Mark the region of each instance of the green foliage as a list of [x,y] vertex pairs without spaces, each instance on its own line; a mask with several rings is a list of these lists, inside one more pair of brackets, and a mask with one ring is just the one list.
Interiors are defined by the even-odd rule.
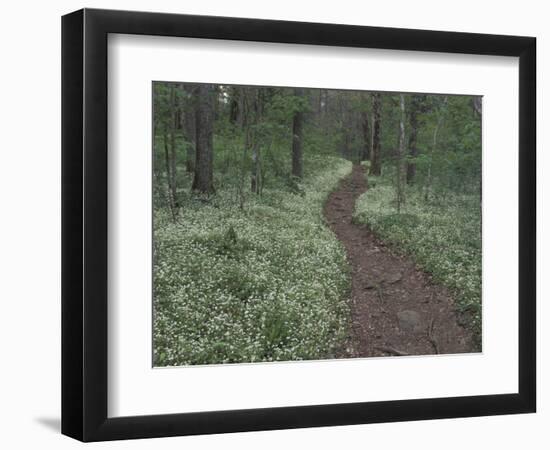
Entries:
[[[472,112],[471,97],[467,96],[449,96],[446,104],[442,103],[441,96],[427,95],[428,110],[420,114],[420,126],[418,138],[418,146],[421,154],[417,157],[418,178],[420,183],[426,183],[426,177],[429,166],[431,170],[433,189],[437,192],[451,190],[457,193],[479,193],[481,176],[481,120]],[[439,131],[436,145],[433,149],[433,135],[439,115],[443,118],[442,126]]]
[[321,210],[327,195],[351,169],[351,164],[340,159],[312,155],[305,162],[305,178],[299,185],[302,196],[284,189],[282,184],[267,189],[263,196],[251,196],[244,209],[240,209],[230,184],[226,182],[210,203],[194,202],[190,196],[182,199],[182,214],[177,223],[172,223],[165,207],[155,210],[154,229],[154,365],[159,366],[216,363],[314,359],[333,357],[336,350],[342,345],[348,330],[349,312],[345,295],[348,288],[347,265],[343,248],[324,224]]
[[481,228],[479,196],[470,194],[449,194],[437,203],[425,203],[421,191],[409,188],[407,195],[407,202],[403,207],[402,214],[395,214],[395,195],[391,177],[382,177],[369,177],[370,189],[357,200],[354,220],[366,224],[384,240],[411,255],[421,267],[432,274],[436,280],[450,288],[456,295],[459,309],[468,313],[474,333],[480,338],[481,327]]
[[[407,94],[405,100],[407,116],[409,121],[412,114],[416,113],[417,138],[416,147],[419,153],[415,158],[410,155],[408,145],[406,146],[407,154],[402,156],[406,162],[416,164],[416,184],[429,184],[434,192],[451,190],[456,193],[463,192],[472,193],[479,192],[481,173],[481,119],[473,112],[471,96],[454,96]],[[382,100],[382,119],[381,136],[383,161],[386,169],[395,164],[398,141],[399,116],[396,112],[398,103],[398,95],[383,95]],[[434,147],[434,132],[440,118],[442,120]],[[407,140],[412,131],[410,122],[405,122]]]

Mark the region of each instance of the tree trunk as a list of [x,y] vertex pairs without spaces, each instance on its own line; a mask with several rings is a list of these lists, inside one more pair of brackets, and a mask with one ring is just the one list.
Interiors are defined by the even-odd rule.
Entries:
[[369,174],[373,175],[378,176],[381,174],[381,165],[380,132],[381,101],[381,97],[380,93],[372,93],[373,119],[372,142],[371,162]]
[[195,164],[196,129],[195,118],[195,105],[196,99],[195,86],[183,84],[182,86],[185,95],[182,96],[181,107],[182,112],[181,116],[182,120],[182,129],[187,141],[186,150],[186,171],[189,173],[193,173]]
[[[292,132],[292,175],[301,179],[303,175],[303,118],[302,104],[294,114]],[[301,99],[304,95],[304,90],[300,88],[296,88],[293,94]]]
[[195,172],[192,186],[192,190],[206,194],[210,194],[214,192],[213,179],[213,110],[214,90],[212,85],[208,84],[200,84],[197,88],[197,98],[195,111],[196,133],[196,145]]
[[409,155],[412,160],[407,162],[406,171],[406,178],[407,184],[412,185],[414,182],[416,175],[416,163],[414,159],[418,156],[417,140],[418,126],[418,116],[420,99],[413,95],[411,99],[411,103],[409,112],[410,131],[408,145],[409,151]]
[[251,180],[251,191],[256,194],[261,194],[262,180],[260,146],[260,139],[256,128],[261,119],[263,106],[262,104],[261,91],[258,89],[251,89],[250,95],[251,109],[253,117],[252,122],[254,126],[252,144],[252,157]]
[[242,88],[239,101],[241,114],[240,117],[240,125],[244,132],[244,143],[241,163],[239,169],[238,192],[240,210],[244,209],[244,205],[246,198],[245,190],[244,185],[245,187],[246,168],[248,167],[249,150],[252,144],[252,139],[250,125],[250,110],[249,103],[247,99],[247,91]]
[[174,212],[174,208],[172,196],[172,183],[171,179],[170,158],[170,151],[168,137],[168,124],[165,120],[163,127],[163,140],[164,150],[165,168],[167,192],[168,203],[173,219],[175,219]]
[[165,160],[165,168],[167,188],[166,192],[170,211],[173,221],[176,221],[176,208],[174,202],[172,186],[171,158],[171,156],[169,141],[168,124],[167,120],[164,124],[163,131],[164,152]]
[[260,152],[259,142],[256,139],[252,148],[252,157],[253,163],[251,173],[251,191],[256,194],[260,194],[262,185],[262,178]]
[[370,125],[370,119],[369,115],[367,111],[363,111],[362,116],[362,126],[364,142],[363,143],[363,149],[361,157],[361,161],[369,160],[370,156],[370,149],[372,142],[371,138]]
[[343,139],[342,156],[347,159],[352,159],[351,156],[351,131],[347,124],[346,118],[345,120],[344,118],[343,135]]
[[170,137],[170,168],[171,190],[171,195],[174,217],[176,217],[179,206],[177,195],[177,178],[176,155],[177,152],[176,143],[177,121],[178,115],[177,113],[178,109],[175,85],[171,83],[170,94],[170,106],[171,110],[170,119],[171,124]]
[[396,172],[397,200],[397,210],[400,214],[402,204],[404,204],[405,200],[404,190],[403,183],[403,156],[405,153],[405,99],[403,94],[400,94],[400,109],[399,138],[399,144],[397,157]]
[[434,156],[437,146],[438,133],[443,123],[444,117],[443,108],[445,108],[447,103],[447,97],[445,96],[443,100],[443,103],[440,107],[438,114],[437,122],[433,132],[432,145],[428,167],[427,180],[427,184],[425,189],[424,200],[428,201],[431,193],[432,187],[433,178],[432,169]]
[[240,104],[239,87],[231,87],[229,91],[230,93],[230,98],[229,102],[230,104],[230,108],[229,119],[231,124],[235,125],[238,121],[241,113],[240,108]]
[[[329,95],[328,90],[324,89],[322,89],[320,94],[321,98],[321,120],[320,122],[323,126],[326,122],[326,119],[328,111],[329,103],[328,104]],[[324,129],[326,133],[326,126]]]

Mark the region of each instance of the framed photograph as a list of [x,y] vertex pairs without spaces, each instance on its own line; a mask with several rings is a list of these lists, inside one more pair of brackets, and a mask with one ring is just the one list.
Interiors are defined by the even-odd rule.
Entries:
[[62,17],[62,433],[83,441],[93,441],[536,412],[535,238],[536,38],[327,24],[84,9]]

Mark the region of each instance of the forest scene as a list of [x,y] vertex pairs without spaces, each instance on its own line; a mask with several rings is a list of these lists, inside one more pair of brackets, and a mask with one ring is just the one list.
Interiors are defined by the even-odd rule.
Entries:
[[153,366],[168,366],[470,353],[481,352],[481,220],[482,98],[477,96],[300,88],[223,85],[154,81],[153,88]]

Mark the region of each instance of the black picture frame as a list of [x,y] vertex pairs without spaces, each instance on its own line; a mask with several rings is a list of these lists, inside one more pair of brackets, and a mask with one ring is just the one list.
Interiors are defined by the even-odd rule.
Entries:
[[[524,37],[265,20],[84,9],[62,17],[62,433],[83,441],[93,441],[308,427],[464,417],[535,412],[536,404],[536,59],[536,38]],[[107,294],[107,37],[109,33],[300,44],[506,56],[519,57],[519,324],[519,384],[517,393],[473,396],[288,407],[108,418]]]

